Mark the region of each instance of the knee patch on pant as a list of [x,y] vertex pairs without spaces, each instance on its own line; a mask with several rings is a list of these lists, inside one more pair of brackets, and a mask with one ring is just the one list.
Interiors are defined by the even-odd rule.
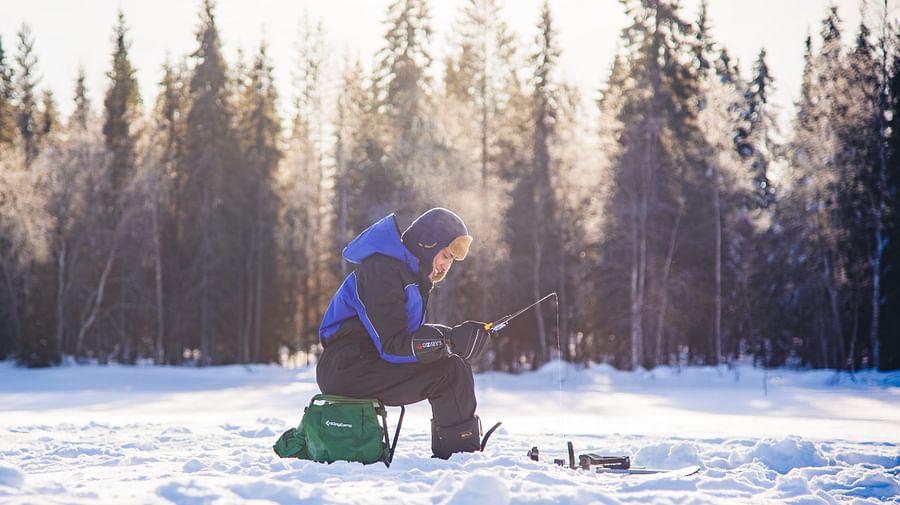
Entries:
[[437,425],[436,421],[432,418],[432,451],[434,456],[443,459],[449,458],[452,454],[460,452],[476,452],[481,450],[481,436],[482,434],[480,418],[475,414],[472,419],[463,422],[456,425],[443,427]]

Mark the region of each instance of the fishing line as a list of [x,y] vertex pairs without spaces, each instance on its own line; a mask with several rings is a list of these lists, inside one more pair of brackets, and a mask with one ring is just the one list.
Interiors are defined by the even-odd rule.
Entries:
[[[560,309],[558,296],[555,291],[551,294],[554,296],[556,303],[556,331],[558,350],[558,392],[559,412],[563,412],[563,398],[562,361],[562,355],[559,320],[559,313]],[[563,435],[568,435],[564,431]]]

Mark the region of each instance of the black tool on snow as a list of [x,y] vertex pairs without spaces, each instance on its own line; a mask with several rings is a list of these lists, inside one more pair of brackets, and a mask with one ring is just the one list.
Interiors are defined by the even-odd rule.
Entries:
[[[677,477],[687,477],[698,473],[702,468],[698,465],[692,465],[674,469],[635,467],[631,465],[630,456],[604,456],[593,453],[579,454],[578,459],[578,465],[575,464],[575,454],[573,445],[571,441],[567,443],[568,455],[568,462],[560,457],[553,460],[555,464],[564,468],[594,472],[600,474],[619,474],[623,475],[642,474],[665,474]],[[535,446],[530,449],[527,454],[531,460],[539,462],[539,449]]]
[[551,292],[535,302],[525,307],[514,313],[505,316],[493,322],[484,324],[484,328],[493,335],[495,335],[504,329],[511,320],[547,299],[553,296],[557,296],[557,292]]
[[[575,453],[573,443],[569,441],[567,442],[568,456],[568,465],[565,459],[557,458],[553,460],[556,465],[573,469],[591,470],[593,468],[615,470],[627,470],[631,468],[630,456],[604,456],[593,453],[581,454],[578,457],[578,464],[575,463]],[[529,450],[527,454],[530,460],[539,461],[539,457],[540,453],[538,447],[534,446]]]
[[629,456],[603,456],[592,453],[579,455],[579,467],[585,470],[589,470],[593,466],[611,469],[617,469],[626,470],[631,467]]

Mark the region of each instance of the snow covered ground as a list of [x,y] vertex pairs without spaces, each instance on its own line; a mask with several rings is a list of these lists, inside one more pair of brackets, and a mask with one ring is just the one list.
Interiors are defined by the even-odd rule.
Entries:
[[[553,362],[537,372],[515,376],[496,373],[478,374],[479,413],[486,427],[501,419],[504,423],[482,454],[456,455],[448,461],[430,459],[429,408],[425,402],[408,409],[393,467],[344,463],[327,465],[277,458],[270,448],[281,432],[299,422],[303,406],[316,391],[313,368],[294,370],[260,366],[201,368],[68,366],[49,370],[24,370],[0,362],[0,503],[121,504],[266,504],[397,503],[430,504],[559,503],[572,505],[631,503],[900,503],[900,373],[837,375],[833,372],[761,371],[746,367],[730,370],[708,368],[622,372],[603,366],[581,369]],[[529,461],[525,452],[536,444],[547,461],[565,456],[567,439],[573,441],[576,451],[631,455],[634,465],[673,468],[699,464],[702,472],[690,477],[596,475]],[[389,423],[396,423],[397,409],[390,409]]]

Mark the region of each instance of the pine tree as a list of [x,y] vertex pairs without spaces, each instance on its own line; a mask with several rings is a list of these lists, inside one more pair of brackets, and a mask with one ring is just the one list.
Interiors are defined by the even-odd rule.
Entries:
[[[129,43],[126,39],[128,32],[123,12],[119,11],[114,32],[114,49],[112,57],[112,68],[108,75],[110,82],[104,101],[104,121],[102,130],[107,148],[111,154],[111,164],[109,170],[110,183],[106,194],[102,195],[102,202],[107,210],[106,226],[111,230],[118,229],[128,203],[123,200],[126,186],[136,173],[137,137],[133,124],[140,114],[138,109],[140,102],[135,72],[129,57]],[[115,281],[110,287],[109,307],[118,306],[118,310],[114,311],[117,321],[116,328],[120,336],[119,357],[122,362],[133,363],[137,352],[130,323],[132,313],[126,312],[128,286],[135,277],[126,273],[135,271],[117,264],[111,274]],[[123,251],[123,257],[133,256],[127,251]]]
[[79,66],[74,92],[74,103],[75,107],[69,119],[69,128],[84,130],[87,128],[89,119],[91,115],[91,106],[87,94],[87,88],[85,82],[86,78],[83,66]]
[[158,147],[161,179],[159,183],[153,223],[154,241],[154,273],[156,316],[155,355],[158,363],[176,364],[181,362],[186,343],[180,339],[184,334],[177,330],[183,322],[184,313],[178,310],[185,296],[179,281],[181,269],[179,261],[181,242],[179,235],[179,228],[182,222],[180,213],[188,204],[179,200],[177,196],[188,197],[181,189],[186,181],[186,168],[184,161],[185,118],[188,106],[187,86],[185,82],[185,70],[176,68],[167,60],[163,67],[163,76],[160,82],[154,114],[160,140]]
[[53,219],[53,225],[47,236],[51,246],[50,270],[54,280],[45,284],[42,289],[53,295],[53,299],[46,304],[54,310],[56,326],[53,340],[55,350],[61,355],[68,355],[80,360],[88,356],[99,356],[104,360],[109,350],[101,332],[94,330],[94,324],[100,317],[101,300],[107,285],[103,274],[110,255],[108,230],[103,226],[102,206],[96,195],[106,188],[106,168],[108,160],[100,126],[93,119],[83,86],[83,71],[76,81],[74,101],[75,109],[65,128],[55,128],[52,133],[53,141],[47,143],[38,161],[40,170],[46,170],[47,195],[46,206]]
[[132,176],[134,172],[136,141],[132,125],[138,114],[137,108],[140,102],[135,73],[130,61],[128,52],[130,44],[126,39],[127,31],[124,15],[120,10],[114,34],[115,47],[112,59],[112,69],[108,74],[110,85],[104,101],[105,115],[103,130],[107,147],[113,155],[113,163],[110,169],[112,195],[108,197],[106,204],[112,209],[116,209],[117,205],[114,199],[119,197],[127,182]]
[[339,104],[338,115],[343,116],[340,141],[343,151],[337,155],[344,160],[341,175],[336,175],[338,181],[343,180],[343,205],[347,205],[345,229],[347,241],[386,214],[397,209],[391,207],[388,199],[400,194],[403,188],[403,183],[394,165],[390,164],[386,151],[387,135],[380,106],[377,74],[367,78],[358,62],[345,70]]
[[[24,155],[24,168],[29,169],[37,160],[42,148],[42,143],[46,140],[58,119],[51,92],[45,92],[40,98],[37,93],[37,58],[34,52],[34,41],[29,27],[24,22],[18,33],[18,53],[16,57],[16,76],[14,90],[16,113],[16,123]],[[46,254],[29,258],[26,272],[22,279],[23,296],[18,305],[22,311],[20,362],[30,367],[47,366],[60,362],[60,354],[51,337],[55,324],[51,293],[53,284],[52,269]],[[46,195],[37,187],[32,188],[23,182],[21,193],[41,203]]]
[[[327,122],[324,111],[325,85],[325,36],[321,22],[314,25],[306,17],[302,23],[294,73],[294,112],[287,155],[283,168],[284,199],[287,205],[283,223],[287,228],[284,234],[288,261],[286,267],[295,277],[284,285],[284,291],[296,293],[294,301],[286,312],[294,317],[286,325],[296,337],[290,344],[298,351],[308,352],[318,343],[316,327],[320,322],[328,301],[324,295],[336,286],[331,275],[335,259],[329,252],[341,250],[347,242],[339,239],[332,243],[321,238],[335,235],[330,231],[329,221],[336,211],[330,204],[333,200],[328,193],[329,181],[326,173],[324,145],[326,140],[323,126]],[[336,184],[347,184],[345,179]]]
[[[622,310],[630,315],[626,326],[621,319],[603,323],[600,330],[609,336],[626,335],[630,337],[609,342],[609,347],[629,344],[629,348],[613,347],[617,354],[628,356],[627,367],[642,366],[653,353],[646,336],[652,335],[664,297],[675,302],[671,308],[672,319],[666,321],[664,331],[669,334],[693,335],[696,340],[683,342],[692,351],[712,355],[708,330],[698,329],[711,327],[709,298],[678,293],[667,294],[662,282],[672,239],[678,234],[699,235],[678,250],[676,259],[682,267],[677,274],[679,286],[698,292],[698,279],[708,282],[709,265],[713,263],[709,217],[712,213],[708,205],[709,183],[696,152],[701,139],[696,127],[697,79],[693,69],[685,64],[697,45],[691,42],[692,29],[680,16],[676,4],[669,2],[622,1],[631,22],[623,32],[623,61],[627,61],[628,67],[617,120],[619,145],[612,155],[615,191],[609,200],[607,212],[611,225],[605,232],[606,259],[600,269],[601,275],[609,275],[608,284],[630,294],[629,305]],[[676,229],[679,212],[684,212],[685,223],[705,223],[701,230]],[[668,341],[666,348],[674,351],[676,342]],[[713,288],[704,286],[700,292],[711,293]]]
[[48,89],[43,91],[41,98],[40,118],[38,123],[39,143],[44,144],[50,134],[59,128],[59,115],[52,91]]
[[[845,360],[852,370],[860,363],[858,348],[865,349],[860,330],[870,325],[877,336],[880,274],[880,257],[883,252],[883,221],[886,209],[886,181],[883,175],[886,170],[880,159],[881,146],[885,141],[882,72],[882,65],[870,40],[870,32],[864,18],[860,23],[854,46],[847,56],[846,93],[849,105],[846,116],[839,119],[838,136],[841,147],[836,160],[842,167],[843,176],[838,184],[840,211],[849,241],[840,251],[846,262],[849,281],[845,294],[844,311],[852,322],[849,334],[849,345]],[[877,339],[870,336],[866,362],[874,366],[873,355],[878,353]],[[867,315],[863,307],[867,298],[864,286],[872,286],[872,311]]]
[[13,69],[9,66],[9,62],[2,43],[2,38],[0,38],[0,147],[6,146],[10,146],[15,142],[16,136],[16,117],[15,108],[13,100],[14,94]]
[[[882,308],[880,324],[878,328],[879,366],[884,370],[900,368],[900,344],[895,336],[900,332],[900,214],[895,203],[890,206],[891,211],[885,223],[884,238],[886,243],[883,259],[883,274],[881,292]],[[887,170],[885,177],[886,193],[893,203],[900,197],[900,52],[895,51],[887,64],[888,75],[886,81],[885,108],[890,114],[884,129],[889,132],[885,146],[885,163]],[[896,47],[900,47],[900,29],[896,29],[890,37],[884,37]]]
[[[711,29],[708,11],[708,0],[701,0],[693,46],[694,58],[697,72],[702,75],[708,75],[714,68],[714,63],[711,59],[715,52],[715,45],[711,35]],[[702,102],[700,107],[703,108]]]
[[203,2],[197,36],[199,47],[192,56],[196,62],[189,84],[190,104],[185,126],[184,179],[178,188],[180,244],[179,272],[174,276],[182,285],[181,290],[190,294],[178,308],[179,330],[186,346],[198,350],[199,364],[206,365],[228,358],[221,347],[237,341],[241,292],[239,277],[242,269],[240,236],[233,231],[244,208],[239,184],[243,179],[236,165],[239,158],[238,144],[233,128],[233,113],[229,93],[227,67],[222,55],[213,0]]
[[[790,192],[782,196],[774,217],[781,240],[796,246],[778,256],[784,262],[781,266],[786,273],[782,281],[784,306],[791,311],[784,318],[784,326],[793,332],[819,336],[802,340],[801,352],[816,366],[842,367],[847,363],[848,353],[845,322],[854,311],[854,292],[847,290],[847,280],[854,268],[853,255],[842,245],[850,241],[845,181],[853,179],[848,165],[842,161],[843,152],[841,132],[851,107],[848,90],[853,85],[848,81],[847,60],[841,42],[841,21],[836,9],[831,7],[822,22],[821,34],[822,43],[818,54],[814,54],[808,37],[800,101],[797,106],[793,139],[791,143],[793,176]],[[776,361],[787,353],[790,342],[777,342]]]
[[37,58],[34,52],[34,41],[28,24],[23,24],[18,33],[18,53],[16,57],[17,70],[15,74],[16,124],[25,154],[25,166],[29,167],[37,156],[39,149],[36,87],[38,82],[37,69]]
[[839,244],[849,238],[846,233],[849,229],[842,199],[845,195],[842,190],[846,166],[840,161],[841,151],[841,125],[851,106],[847,92],[848,86],[845,73],[846,59],[842,42],[842,23],[836,7],[831,7],[827,16],[823,21],[821,31],[822,43],[816,66],[816,86],[819,106],[816,117],[822,166],[817,169],[824,172],[823,185],[817,195],[816,202],[819,208],[818,219],[818,239],[822,261],[822,283],[828,310],[828,343],[831,347],[825,366],[843,368],[846,358],[844,315],[841,293],[846,281],[849,267],[847,255],[840,248]]
[[[351,240],[349,228],[349,217],[351,193],[351,187],[349,179],[354,127],[351,121],[361,115],[360,107],[366,93],[361,85],[362,71],[358,59],[354,66],[345,60],[341,78],[340,88],[336,99],[334,115],[334,131],[335,193],[334,219],[335,223],[335,239],[331,247],[337,247]],[[342,257],[336,255],[332,270],[340,279],[344,279],[348,273],[347,266]]]
[[19,149],[0,156],[0,279],[3,289],[0,299],[2,303],[0,325],[0,353],[5,354],[11,352],[19,364],[31,367],[49,366],[59,362],[60,356],[52,336],[55,323],[51,300],[53,283],[48,262],[49,237],[52,218],[47,214],[46,197],[48,168],[25,170],[24,153]]
[[[817,278],[820,266],[820,256],[813,245],[819,225],[815,195],[819,186],[814,167],[818,156],[817,135],[817,98],[815,68],[817,57],[812,47],[812,36],[807,34],[804,44],[804,62],[799,100],[795,104],[795,113],[789,150],[791,167],[790,180],[785,181],[772,217],[773,224],[765,237],[765,244],[771,244],[774,251],[768,269],[772,274],[767,285],[773,316],[759,321],[761,334],[812,334],[820,338],[799,339],[797,349],[801,358],[800,364],[825,366],[827,353],[820,285]],[[774,357],[765,352],[765,365],[781,365],[776,346]]]
[[[509,106],[510,90],[514,88],[516,52],[513,36],[501,16],[502,4],[496,0],[468,0],[461,9],[461,18],[454,31],[457,41],[455,53],[448,58],[445,72],[446,106],[458,111],[458,136],[450,142],[458,152],[466,174],[474,172],[473,176],[478,178],[477,197],[461,203],[461,211],[478,217],[466,223],[475,236],[486,236],[501,225],[498,219],[504,198],[496,198],[500,166],[503,162],[498,155],[499,145],[508,141],[500,138],[501,124]],[[488,302],[502,300],[502,296],[491,297],[491,288],[498,285],[476,281],[486,277],[489,270],[496,270],[499,266],[498,258],[487,249],[480,249],[472,253],[476,268],[466,268],[462,275],[471,276],[470,284],[474,287],[474,291],[455,294],[458,300],[466,300],[465,304],[457,303],[457,308],[468,317],[489,318]],[[476,200],[478,205],[464,205]]]
[[894,193],[891,183],[891,153],[890,144],[893,139],[889,131],[889,116],[896,116],[900,111],[891,105],[891,61],[892,25],[889,21],[888,1],[885,0],[881,11],[880,32],[876,46],[876,56],[878,71],[878,89],[875,107],[877,119],[878,136],[877,157],[874,180],[877,191],[872,203],[873,233],[873,244],[870,261],[872,272],[871,318],[869,331],[870,363],[876,369],[882,368],[882,305],[884,305],[884,271],[886,251],[889,244],[890,213],[896,212]]
[[[720,85],[720,80],[714,74],[711,62],[715,44],[712,38],[706,3],[703,0],[696,27],[696,38],[694,46],[695,69],[699,82],[698,120],[705,121],[705,138],[700,149],[703,164],[709,174],[708,181],[703,181],[708,185],[713,219],[711,224],[714,231],[712,272],[714,285],[713,314],[713,363],[719,365],[724,357],[722,329],[723,281],[723,237],[726,233],[728,208],[725,189],[729,159],[719,153],[731,153],[719,136],[720,131],[729,131],[730,124],[728,114],[734,100],[729,96],[731,91],[727,85]],[[683,215],[683,206],[679,206],[679,210],[673,230],[665,263],[663,277],[662,307],[657,325],[657,364],[661,361],[662,338],[665,309],[668,302],[668,284],[675,247]]]
[[278,204],[273,186],[275,172],[282,155],[280,144],[281,125],[276,112],[278,97],[274,84],[273,70],[264,41],[251,66],[241,102],[239,124],[241,130],[243,170],[246,211],[242,220],[242,232],[246,244],[244,262],[247,274],[242,283],[244,288],[238,360],[244,363],[273,360],[277,355],[277,349],[281,342],[263,341],[263,334],[272,335],[272,325],[265,322],[276,320],[272,309],[279,306],[274,302],[279,298],[275,289],[275,221]]
[[387,184],[373,184],[371,189],[378,189],[379,193],[369,193],[370,202],[367,206],[373,213],[383,215],[395,210],[401,221],[408,221],[427,206],[427,201],[433,201],[429,193],[440,194],[439,189],[421,185],[421,179],[426,179],[439,172],[440,168],[433,156],[432,129],[430,117],[432,112],[431,79],[428,72],[433,60],[429,48],[432,31],[427,0],[394,0],[388,7],[387,31],[385,37],[386,46],[379,52],[375,85],[378,91],[378,100],[385,126],[383,142],[386,158],[384,166],[387,171]]
[[750,154],[745,157],[750,159],[750,168],[753,179],[753,201],[755,206],[759,208],[766,208],[774,202],[774,192],[768,174],[772,159],[778,155],[778,147],[773,136],[778,134],[777,127],[769,102],[769,98],[774,91],[774,80],[769,71],[765,49],[761,49],[753,66],[753,76],[745,93],[745,103],[742,111],[747,125],[748,140]]
[[[558,88],[553,76],[560,54],[556,39],[556,33],[548,1],[544,1],[538,26],[539,34],[537,38],[538,50],[533,56],[535,71],[533,79],[534,91],[534,116],[533,171],[531,178],[524,188],[531,189],[533,209],[530,213],[532,246],[528,249],[532,254],[534,271],[531,280],[531,293],[536,301],[543,295],[545,280],[551,265],[561,260],[557,252],[550,249],[561,244],[560,237],[556,232],[558,216],[552,190],[550,145],[556,132],[556,124],[558,117]],[[542,310],[536,310],[538,347],[533,366],[538,367],[549,359],[547,348],[548,344]]]

